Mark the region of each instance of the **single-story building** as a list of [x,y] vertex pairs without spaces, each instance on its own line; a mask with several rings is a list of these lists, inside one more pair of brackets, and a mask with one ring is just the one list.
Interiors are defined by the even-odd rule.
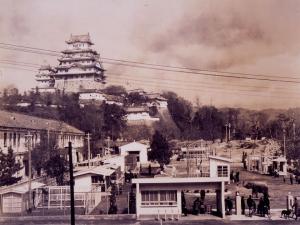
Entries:
[[132,169],[131,168],[141,164],[147,163],[148,161],[148,152],[149,146],[148,146],[135,141],[128,144],[119,147],[121,156],[125,156],[125,170],[128,170],[128,168]]
[[181,191],[186,190],[213,189],[216,193],[216,210],[219,215],[223,217],[225,216],[225,199],[224,195],[225,189],[225,183],[229,181],[227,177],[156,177],[154,178],[143,178],[133,179],[132,181],[136,186],[136,213],[138,218],[142,216],[154,216],[152,217],[167,215],[182,215],[182,196]]
[[[23,182],[13,185],[12,185],[2,189],[0,192],[0,210],[1,214],[21,213],[24,212],[29,209],[29,186],[28,182]],[[32,197],[31,204],[35,206],[39,204],[40,198],[40,192],[37,190],[45,186],[45,184],[39,182],[33,181],[32,180],[31,185]]]
[[83,168],[80,170],[74,173],[74,181],[75,179],[74,190],[76,192],[88,192],[97,191],[106,192],[108,188],[111,184],[111,180],[116,179],[117,174],[115,170],[107,168],[108,167],[102,166],[96,166],[98,167],[88,168]]

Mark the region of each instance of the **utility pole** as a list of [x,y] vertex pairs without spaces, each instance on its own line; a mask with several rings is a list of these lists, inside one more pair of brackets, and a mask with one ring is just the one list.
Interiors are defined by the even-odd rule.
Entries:
[[294,120],[293,122],[293,136],[294,142],[296,139],[296,125]]
[[225,133],[226,131],[225,135],[225,139],[226,143],[228,142],[227,129],[228,124],[226,122],[225,127]]
[[71,219],[71,225],[75,225],[75,213],[74,196],[74,184],[73,169],[72,152],[72,144],[73,143],[69,142],[68,149],[69,158],[69,162],[70,180],[70,197]]
[[285,158],[286,154],[286,130],[284,126],[283,131],[283,155]]
[[230,131],[231,125],[232,124],[228,123],[228,141],[232,140],[231,139],[231,136]]
[[87,137],[88,147],[88,168],[90,168],[90,133],[87,133]]
[[29,131],[27,135],[24,136],[27,138],[28,160],[28,189],[29,197],[28,206],[30,211],[31,209],[32,203],[31,205],[32,197],[32,192],[31,188],[32,176],[32,170],[31,166],[32,168],[31,151],[31,142],[33,135],[29,134],[31,133]]

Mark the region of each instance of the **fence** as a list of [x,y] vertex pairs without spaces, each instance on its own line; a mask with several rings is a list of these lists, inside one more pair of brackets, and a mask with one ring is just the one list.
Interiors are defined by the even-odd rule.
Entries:
[[[51,215],[66,215],[70,214],[70,191],[68,186],[52,186],[54,187],[40,188],[32,193],[31,207],[29,207],[29,197],[28,193],[23,194],[13,193],[4,194],[0,195],[0,215],[9,216],[24,216],[28,215],[32,216]],[[111,192],[74,192],[75,202],[75,213],[78,215],[101,215],[109,214]],[[117,214],[135,214],[135,194],[133,197],[130,191],[130,184],[126,184],[122,189],[117,189],[116,198]]]

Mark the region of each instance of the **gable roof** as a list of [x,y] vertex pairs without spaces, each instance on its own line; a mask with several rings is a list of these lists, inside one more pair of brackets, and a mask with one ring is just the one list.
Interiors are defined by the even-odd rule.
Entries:
[[119,147],[121,151],[124,150],[122,151],[135,150],[133,151],[146,149],[150,146],[143,144],[142,144],[138,142],[134,142],[136,141],[129,143],[125,145]]
[[76,177],[88,174],[94,174],[98,175],[109,176],[115,172],[115,170],[110,169],[104,166],[100,166],[96,167],[82,170],[79,171],[74,173],[74,177]]
[[214,156],[210,155],[209,158],[210,159],[212,159],[220,161],[228,162],[228,163],[232,162],[232,160],[228,158],[218,156]]
[[20,128],[34,130],[43,130],[47,131],[47,130],[55,132],[58,132],[71,133],[84,135],[84,132],[66,123],[60,121],[49,119],[40,118],[40,117],[31,116],[19,113],[4,111],[5,110],[0,110],[0,127],[11,128]]

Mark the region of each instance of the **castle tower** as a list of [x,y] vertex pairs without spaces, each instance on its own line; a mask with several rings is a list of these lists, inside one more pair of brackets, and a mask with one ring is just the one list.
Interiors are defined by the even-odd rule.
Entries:
[[55,87],[54,89],[55,82],[54,78],[55,70],[49,65],[42,65],[38,71],[38,74],[36,74],[35,78],[37,82],[37,87],[39,91],[39,92],[43,93],[44,92],[55,92]]
[[57,72],[54,74],[55,84],[55,88],[62,91],[69,92],[78,92],[84,89],[99,89],[103,86],[105,78],[104,74],[104,70],[100,60],[99,54],[94,50],[92,48],[93,43],[92,42],[89,34],[85,35],[71,35],[70,39],[66,41],[67,45],[66,49],[62,51],[62,56],[58,59],[59,65],[55,67]]

